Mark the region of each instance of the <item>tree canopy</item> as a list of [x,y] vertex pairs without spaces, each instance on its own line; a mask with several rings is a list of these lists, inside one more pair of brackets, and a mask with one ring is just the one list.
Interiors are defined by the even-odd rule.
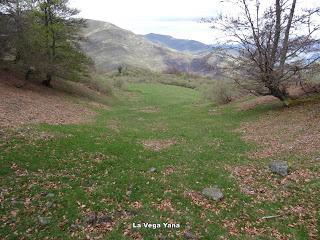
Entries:
[[0,39],[6,47],[2,51],[2,55],[14,54],[16,64],[25,71],[29,72],[31,68],[46,76],[43,85],[50,86],[53,77],[75,80],[86,76],[89,68],[92,62],[81,50],[79,44],[81,37],[80,33],[85,24],[84,20],[76,17],[79,12],[77,9],[69,8],[69,0],[2,0],[0,3],[0,11],[1,15],[0,24],[4,26],[1,33],[2,38]]

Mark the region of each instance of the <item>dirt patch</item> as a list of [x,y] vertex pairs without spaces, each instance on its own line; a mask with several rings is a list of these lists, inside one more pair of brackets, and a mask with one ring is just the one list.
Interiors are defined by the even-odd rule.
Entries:
[[41,86],[34,85],[29,83],[22,88],[17,88],[16,83],[12,83],[10,78],[10,84],[8,84],[8,79],[1,74],[0,75],[0,127],[9,127],[27,124],[45,123],[52,124],[72,124],[85,123],[91,120],[96,114],[95,112],[79,104],[73,103],[67,100],[62,92],[58,92],[53,89],[49,89]]
[[169,167],[167,168],[163,171],[163,173],[166,177],[167,176],[172,174],[175,173],[176,169],[173,167]]
[[260,105],[268,104],[272,103],[276,103],[280,101],[276,98],[272,96],[263,96],[261,97],[257,97],[253,99],[240,103],[237,108],[240,111],[245,111],[253,109]]
[[152,131],[157,132],[161,132],[159,131],[163,132],[168,131],[169,127],[167,123],[163,122],[155,122],[157,123],[153,123],[148,126],[148,130],[149,129]]
[[145,107],[147,108],[137,109],[138,112],[147,113],[156,113],[160,112],[160,109],[156,107]]
[[168,148],[177,143],[177,141],[175,140],[170,139],[168,140],[146,140],[142,142],[143,145],[145,149],[153,151],[160,151]]
[[221,108],[212,108],[214,109],[209,109],[208,112],[209,115],[213,116],[217,115],[221,115]]
[[97,102],[91,101],[89,104],[89,106],[91,106],[95,108],[102,109],[107,111],[111,111],[112,109],[111,107]]
[[23,141],[28,141],[30,144],[40,140],[43,141],[49,141],[55,139],[59,139],[73,137],[73,135],[69,134],[56,133],[50,132],[40,131],[35,128],[31,127],[21,127],[19,128],[10,128],[0,129],[0,140],[5,142],[9,142],[12,138],[18,139],[25,140]]
[[120,123],[118,121],[114,120],[110,120],[110,122],[109,120],[107,124],[108,128],[109,128],[115,132],[118,133],[120,132]]
[[262,147],[250,155],[255,158],[264,158],[276,156],[283,154],[293,153],[299,155],[309,155],[313,153],[317,153],[319,151],[320,141],[320,103],[310,103],[292,107],[290,108],[284,108],[273,112],[269,112],[256,121],[244,123],[239,131],[243,136],[246,141],[257,143]]

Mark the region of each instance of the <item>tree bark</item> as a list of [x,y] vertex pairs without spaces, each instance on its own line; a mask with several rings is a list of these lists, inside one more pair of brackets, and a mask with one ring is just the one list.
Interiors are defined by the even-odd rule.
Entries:
[[42,84],[47,87],[52,87],[51,83],[52,79],[52,75],[49,73],[47,73],[46,78],[47,79],[43,81]]
[[290,30],[292,26],[292,23],[295,11],[296,5],[297,0],[293,0],[291,8],[289,17],[288,18],[288,22],[286,28],[284,39],[283,41],[281,54],[280,59],[280,69],[282,75],[284,71],[284,67],[286,60],[289,46],[288,45],[290,34]]
[[270,64],[271,69],[273,69],[274,68],[276,56],[279,45],[280,38],[281,32],[281,7],[280,0],[276,0],[276,21],[274,37],[273,46],[270,59],[271,59]]

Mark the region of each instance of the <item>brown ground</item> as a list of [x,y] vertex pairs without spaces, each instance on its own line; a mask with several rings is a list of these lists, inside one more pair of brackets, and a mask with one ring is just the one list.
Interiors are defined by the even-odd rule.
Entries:
[[26,124],[40,123],[57,124],[70,124],[83,123],[89,121],[95,114],[95,112],[79,104],[76,104],[66,99],[65,94],[51,89],[29,83],[25,86],[21,88],[16,88],[22,84],[18,77],[8,73],[0,73],[0,127],[11,127]]
[[143,145],[145,149],[153,151],[160,151],[168,148],[177,143],[175,140],[170,139],[168,140],[146,140],[142,142]]
[[156,107],[145,107],[147,108],[138,109],[137,111],[145,113],[156,113],[160,112],[160,109]]
[[[261,97],[256,97],[250,100],[242,102],[238,104],[238,110],[241,111],[251,110],[260,105],[268,104],[272,103],[273,104],[281,104],[279,99],[275,97],[271,96],[259,96]],[[307,93],[311,93],[313,92],[320,87],[313,85],[307,85],[302,88],[301,86],[293,85],[287,89],[287,90],[292,99],[298,99],[307,95]]]
[[282,108],[279,110],[269,112],[256,121],[243,124],[240,130],[245,140],[259,144],[262,148],[253,154],[253,157],[258,158],[263,158],[292,153],[299,155],[308,155],[318,153],[320,144],[320,102],[318,101],[308,102],[304,103],[288,108]]
[[253,109],[259,105],[273,103],[279,102],[280,101],[276,98],[272,96],[261,96],[263,97],[259,97],[240,103],[238,106],[238,110],[240,111],[244,111]]

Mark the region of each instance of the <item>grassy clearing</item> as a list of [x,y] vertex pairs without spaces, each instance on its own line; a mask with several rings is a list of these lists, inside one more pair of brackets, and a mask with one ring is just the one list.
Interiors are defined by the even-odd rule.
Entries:
[[[201,100],[200,94],[195,90],[173,86],[154,84],[129,84],[127,98],[123,97],[121,101],[109,111],[101,110],[96,122],[91,124],[58,126],[42,125],[35,126],[35,131],[48,133],[50,137],[41,137],[14,135],[6,130],[0,131],[0,184],[0,236],[4,239],[73,239],[155,239],[163,237],[167,239],[182,239],[186,230],[204,239],[316,239],[317,222],[320,186],[318,180],[311,177],[306,181],[296,182],[287,178],[287,185],[281,185],[281,178],[270,174],[265,170],[266,160],[250,160],[247,156],[248,152],[256,149],[256,145],[250,145],[244,142],[236,131],[242,122],[255,119],[261,114],[271,110],[269,105],[259,107],[254,110],[239,112],[232,105],[222,108],[205,104]],[[225,194],[224,200],[217,203],[206,200],[200,193],[204,187],[218,185]],[[182,226],[178,229],[132,229],[132,224],[141,222],[154,223],[178,223]],[[145,148],[144,142],[174,143],[160,149]],[[255,191],[260,187],[266,191],[251,195],[242,190],[243,184]],[[100,220],[91,225],[87,217],[97,212]],[[243,170],[243,166],[251,166],[245,169],[258,169],[257,179],[253,170],[248,172]],[[268,220],[261,217],[271,215],[282,215]],[[43,217],[50,221],[45,224],[38,223]],[[147,172],[152,167],[156,167],[157,172]],[[283,187],[290,195],[282,194]],[[315,167],[309,171],[316,171],[320,169]],[[296,161],[308,161],[300,158]],[[269,199],[270,193],[275,197]],[[106,220],[105,216],[112,218]]]

